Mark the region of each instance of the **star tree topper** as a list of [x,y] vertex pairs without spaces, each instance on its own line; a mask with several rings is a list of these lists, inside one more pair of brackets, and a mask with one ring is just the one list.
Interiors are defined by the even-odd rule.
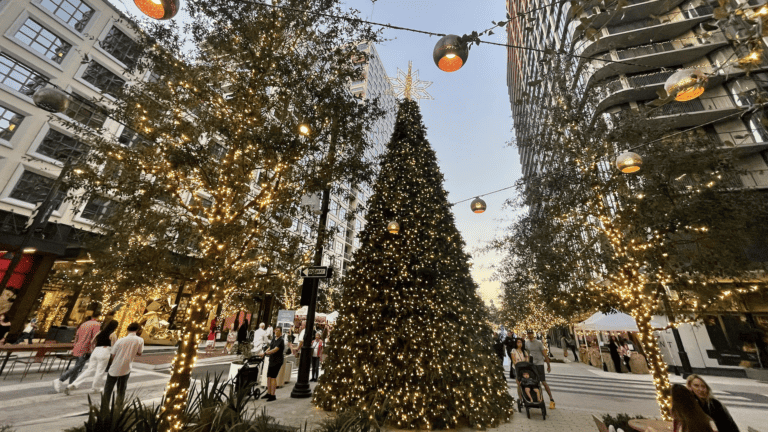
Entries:
[[418,70],[414,71],[410,60],[407,73],[398,68],[397,77],[388,77],[396,97],[411,100],[415,100],[418,104],[422,99],[435,100],[426,90],[433,83],[419,80]]

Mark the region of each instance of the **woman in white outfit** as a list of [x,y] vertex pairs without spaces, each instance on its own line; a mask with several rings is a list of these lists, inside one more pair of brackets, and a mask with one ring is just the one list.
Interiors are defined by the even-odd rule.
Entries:
[[85,368],[74,382],[68,385],[65,389],[66,395],[72,390],[76,389],[88,378],[93,374],[92,392],[97,392],[103,388],[106,377],[107,365],[109,361],[111,347],[117,338],[115,332],[118,326],[118,321],[112,320],[94,337],[91,343],[95,347]]

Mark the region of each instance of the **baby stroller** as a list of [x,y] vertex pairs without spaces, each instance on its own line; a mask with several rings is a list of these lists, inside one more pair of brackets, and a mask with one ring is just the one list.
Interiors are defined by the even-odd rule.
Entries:
[[245,360],[243,366],[239,369],[234,381],[235,391],[239,393],[242,389],[246,389],[254,399],[258,399],[266,389],[258,386],[258,381],[264,362],[262,357],[254,356]]
[[[536,366],[528,362],[519,362],[514,366],[515,368],[518,398],[517,403],[519,412],[522,412],[522,407],[526,408],[527,417],[530,418],[530,408],[537,408],[541,410],[543,419],[546,420],[546,406],[544,402],[542,386],[538,376],[538,372]],[[535,401],[529,399],[520,383],[524,373],[528,373],[530,378],[534,380],[539,391],[539,396],[541,400]],[[532,390],[531,395],[534,399],[536,395]]]

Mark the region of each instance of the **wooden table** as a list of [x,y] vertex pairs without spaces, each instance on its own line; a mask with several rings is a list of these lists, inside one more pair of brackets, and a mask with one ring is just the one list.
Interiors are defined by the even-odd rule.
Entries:
[[12,353],[17,352],[36,352],[38,357],[43,356],[50,352],[59,352],[72,350],[74,346],[74,343],[37,343],[35,344],[6,344],[0,345],[0,353],[6,352],[6,354],[0,366],[0,375],[1,375]]
[[629,426],[634,429],[638,431],[644,432],[648,431],[649,432],[673,432],[673,422],[669,421],[654,419],[630,419],[629,422]]

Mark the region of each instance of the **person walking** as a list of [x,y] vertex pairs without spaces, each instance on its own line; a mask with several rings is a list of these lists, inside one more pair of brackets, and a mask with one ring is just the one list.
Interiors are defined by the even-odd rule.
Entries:
[[118,321],[111,319],[92,340],[92,353],[87,363],[83,372],[79,374],[76,380],[67,386],[64,390],[65,394],[69,395],[71,391],[80,387],[88,377],[93,376],[91,392],[97,392],[103,388],[107,372],[106,370],[110,357],[111,347],[117,339],[115,332],[118,326]]
[[270,344],[267,331],[265,329],[265,323],[260,323],[258,329],[254,332],[253,341],[253,346],[252,350],[255,354],[259,354],[263,351],[265,346]]
[[269,363],[267,373],[267,394],[261,398],[268,400],[267,402],[277,400],[275,395],[277,384],[277,377],[284,361],[284,352],[285,348],[284,341],[282,337],[282,329],[278,326],[275,330],[275,336],[269,345],[269,349],[262,354],[262,357],[269,356]]
[[622,373],[621,362],[622,364],[621,358],[619,354],[617,341],[615,336],[610,336],[609,343],[609,348],[610,356],[614,365],[615,371],[617,373]]
[[242,324],[238,329],[237,338],[237,343],[240,344],[247,344],[248,342],[249,320],[245,319],[244,320]]
[[696,398],[698,403],[702,409],[714,422],[718,432],[739,432],[739,428],[724,405],[720,401],[713,397],[711,389],[707,383],[698,374],[693,374],[687,377],[686,385]]
[[493,348],[502,365],[504,360],[505,355],[505,351],[504,347],[503,342],[499,333],[494,331],[493,338]]
[[319,369],[323,352],[323,348],[324,344],[322,337],[322,332],[316,332],[316,337],[313,341],[312,346],[312,357],[311,361],[312,369],[312,378],[309,380],[312,382],[317,382],[319,373]]
[[116,405],[122,406],[127,387],[127,383],[132,369],[132,363],[137,356],[141,356],[143,352],[144,340],[140,337],[141,333],[141,326],[135,322],[128,325],[127,330],[128,334],[116,342],[113,347],[109,362],[108,371],[102,401],[108,404],[110,403],[113,390],[117,385],[117,393],[115,401]]
[[571,337],[569,333],[565,333],[565,335],[561,338],[561,342],[563,349],[563,354],[565,359],[569,358],[568,357],[568,350],[570,349],[572,352],[574,357],[574,361],[577,362],[579,361],[576,344],[575,340]]
[[546,381],[544,362],[547,362],[546,372],[551,372],[551,366],[549,356],[547,355],[547,351],[542,342],[536,339],[533,330],[528,330],[527,332],[528,340],[525,345],[525,347],[528,351],[534,365],[536,366],[539,377],[539,379],[543,385],[550,399],[550,409],[555,409],[555,402],[553,398],[551,390]]
[[[512,351],[515,347],[515,339],[511,333],[508,333],[504,339],[504,345],[507,357],[512,358]],[[512,360],[510,363],[510,379],[515,379],[515,374],[514,363]]]
[[671,404],[670,413],[673,419],[673,432],[715,432],[710,423],[713,422],[703,410],[697,401],[695,396],[691,391],[681,384],[674,384],[671,390]]
[[62,385],[65,380],[69,380],[69,384],[74,383],[90,356],[93,348],[92,343],[93,340],[100,330],[101,325],[97,320],[100,314],[100,311],[95,311],[88,321],[83,323],[77,328],[72,355],[76,358],[74,366],[65,371],[61,376],[52,382],[54,390],[59,394],[62,390]]
[[225,348],[225,352],[228,354],[231,354],[232,348],[237,339],[237,321],[236,319],[232,326],[229,330],[227,336],[227,340]]

